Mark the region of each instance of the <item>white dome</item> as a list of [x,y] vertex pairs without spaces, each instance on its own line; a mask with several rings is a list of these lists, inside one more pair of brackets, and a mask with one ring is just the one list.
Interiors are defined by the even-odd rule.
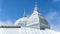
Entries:
[[25,17],[18,19],[15,23],[15,25],[20,26],[26,26],[26,25],[28,18],[26,17]]
[[30,27],[34,28],[43,29],[47,29],[45,28],[50,29],[50,24],[46,21],[45,17],[41,15],[38,11],[37,5],[35,5],[35,7],[34,12],[30,15],[31,16],[27,18],[25,11],[24,14],[23,18],[19,19],[15,22],[15,25],[22,26]]

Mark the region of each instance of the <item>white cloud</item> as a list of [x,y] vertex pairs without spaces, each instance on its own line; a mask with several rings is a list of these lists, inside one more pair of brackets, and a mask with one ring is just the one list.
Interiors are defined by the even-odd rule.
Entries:
[[56,18],[58,14],[57,12],[50,12],[46,15],[46,19],[49,21],[53,21],[52,20],[56,19]]
[[51,27],[53,30],[60,31],[59,28],[60,30],[60,16],[57,15],[59,15],[57,11],[53,11],[55,12],[49,12],[46,16],[46,18],[51,25]]
[[6,25],[11,26],[13,25],[13,22],[10,20],[6,20],[8,21],[0,21],[0,26],[5,25],[3,26],[8,26]]
[[2,11],[1,7],[0,9],[0,13]]
[[60,0],[53,0],[53,2],[59,2]]
[[0,7],[0,16],[2,13],[2,9]]
[[60,24],[54,25],[52,23],[51,28],[53,30],[55,30],[60,32]]
[[[10,25],[8,26],[13,25],[13,22],[12,21],[8,19],[9,20],[3,21],[0,20],[0,26],[3,25]],[[3,14],[1,7],[0,10],[0,16],[4,15]]]

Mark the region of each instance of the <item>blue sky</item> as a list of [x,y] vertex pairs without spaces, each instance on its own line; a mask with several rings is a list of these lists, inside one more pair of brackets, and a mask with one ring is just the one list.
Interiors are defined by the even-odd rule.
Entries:
[[51,24],[52,24],[51,27],[52,25],[52,29],[59,31],[60,31],[60,30],[58,30],[60,27],[60,0],[0,0],[0,23],[8,23],[9,21],[9,25],[11,23],[13,23],[19,18],[23,17],[24,9],[26,10],[27,15],[31,15],[34,9],[35,3],[36,1],[37,3],[39,12],[44,16],[45,16],[47,21]]

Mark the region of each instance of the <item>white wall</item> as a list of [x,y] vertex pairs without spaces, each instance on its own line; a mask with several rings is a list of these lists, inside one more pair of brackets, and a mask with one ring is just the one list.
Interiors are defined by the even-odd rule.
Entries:
[[19,31],[20,28],[0,28],[0,34],[20,34]]
[[23,27],[21,28],[0,28],[0,34],[60,34],[60,33],[49,29],[43,30],[31,28]]

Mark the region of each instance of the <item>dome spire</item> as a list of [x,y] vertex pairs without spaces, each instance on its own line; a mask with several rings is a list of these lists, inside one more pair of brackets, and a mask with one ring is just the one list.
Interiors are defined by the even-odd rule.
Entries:
[[35,6],[37,9],[37,2],[35,2]]
[[35,11],[37,11],[37,2],[35,2]]
[[22,17],[26,17],[26,12],[24,8],[24,16]]

